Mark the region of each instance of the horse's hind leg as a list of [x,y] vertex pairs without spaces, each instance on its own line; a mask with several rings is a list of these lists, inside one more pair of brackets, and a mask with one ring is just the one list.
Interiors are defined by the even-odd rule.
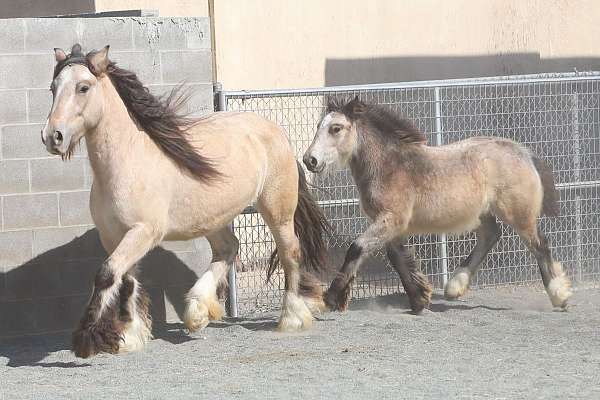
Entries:
[[239,242],[235,236],[227,227],[219,231],[209,235],[207,237],[212,249],[212,261],[207,270],[203,273],[190,290],[187,295],[187,303],[184,315],[184,322],[189,331],[193,332],[206,327],[211,320],[220,320],[224,313],[223,308],[219,301],[217,293],[218,287],[223,284],[229,267],[237,254],[239,246]]
[[400,276],[402,283],[408,297],[411,308],[414,313],[419,314],[423,309],[429,305],[431,298],[432,288],[428,281],[426,276],[422,273],[410,252],[406,247],[403,240],[399,239],[389,243],[386,247],[388,257],[391,264]]
[[516,226],[517,231],[535,257],[537,261],[544,286],[553,306],[555,307],[566,308],[568,299],[572,295],[571,284],[562,267],[561,263],[554,260],[552,256],[547,240],[544,235],[536,226],[535,219],[532,223],[525,227],[520,227]]
[[461,296],[467,291],[471,279],[478,269],[488,253],[495,245],[498,241],[501,235],[501,231],[493,215],[486,215],[481,217],[481,224],[476,231],[477,238],[477,242],[474,248],[467,258],[461,263],[460,267],[455,270],[452,277],[445,286],[445,297],[448,299],[455,299]]

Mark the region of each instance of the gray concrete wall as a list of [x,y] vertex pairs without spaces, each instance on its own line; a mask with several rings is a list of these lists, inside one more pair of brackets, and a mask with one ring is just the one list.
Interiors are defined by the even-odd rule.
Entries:
[[[78,41],[88,50],[111,44],[111,58],[125,68],[134,69],[153,92],[162,93],[184,80],[195,90],[188,110],[199,115],[212,109],[210,30],[207,18],[94,18],[89,19],[26,19],[0,20],[0,337],[55,331],[70,330],[78,319],[89,296],[94,273],[106,256],[101,247],[89,213],[89,191],[93,179],[84,146],[70,162],[64,162],[47,154],[40,140],[40,130],[52,103],[49,88],[54,62],[53,47],[69,48]],[[183,305],[183,294],[194,283],[195,271],[210,260],[210,251],[205,240],[164,244],[144,259],[139,272],[143,282],[151,293],[154,319],[175,321]]]

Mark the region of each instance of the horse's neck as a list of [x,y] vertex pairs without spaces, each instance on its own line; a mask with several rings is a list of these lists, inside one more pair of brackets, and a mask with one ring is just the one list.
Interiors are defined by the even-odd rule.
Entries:
[[385,167],[384,162],[385,154],[385,150],[378,140],[367,135],[363,135],[357,139],[357,146],[355,151],[349,162],[350,169],[358,189],[361,195],[372,191],[373,186],[379,184],[381,173],[381,169]]
[[116,179],[122,178],[132,171],[128,164],[135,161],[131,155],[143,150],[139,148],[144,146],[144,136],[137,128],[126,108],[108,77],[101,79],[104,93],[104,103],[103,116],[95,130],[86,136],[86,144],[89,158],[94,174],[95,181],[101,184],[113,184]]

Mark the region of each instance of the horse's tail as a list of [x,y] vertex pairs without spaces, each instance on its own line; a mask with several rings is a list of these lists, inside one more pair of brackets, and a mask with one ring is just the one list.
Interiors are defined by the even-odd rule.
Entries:
[[[305,282],[307,287],[312,287],[311,281],[313,280],[309,271],[313,271],[318,273],[322,272],[325,268],[327,256],[327,248],[324,235],[331,232],[331,227],[320,207],[310,193],[304,171],[300,164],[297,162],[299,175],[298,186],[298,202],[294,217],[294,226],[295,232],[300,242],[301,256],[302,260],[301,265],[302,270],[300,286],[302,291]],[[269,266],[267,273],[267,281],[268,281],[280,262],[276,249],[270,257]]]
[[543,193],[542,214],[548,216],[558,216],[559,212],[559,207],[558,202],[559,198],[559,194],[556,189],[552,171],[542,159],[534,155],[530,155],[539,176],[540,177],[543,189]]

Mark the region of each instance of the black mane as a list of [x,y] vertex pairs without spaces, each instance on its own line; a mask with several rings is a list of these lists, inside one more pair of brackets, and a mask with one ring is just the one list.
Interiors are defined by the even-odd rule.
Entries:
[[343,113],[346,117],[352,121],[361,122],[370,128],[370,131],[376,134],[386,143],[391,143],[396,145],[416,143],[421,144],[426,143],[426,137],[410,120],[402,118],[378,105],[362,103],[357,97],[349,102],[347,99],[334,98],[329,101],[327,107],[327,113],[332,112],[338,112]]
[[[161,150],[179,166],[187,171],[200,180],[209,181],[220,176],[219,172],[208,158],[199,154],[189,141],[187,131],[198,122],[198,119],[188,117],[180,113],[181,108],[186,104],[190,94],[184,92],[181,85],[176,87],[167,95],[159,97],[153,95],[149,90],[138,78],[134,72],[118,67],[115,62],[110,61],[105,72],[109,77],[127,109],[130,116],[140,129],[144,131],[158,146]],[[85,65],[93,74],[98,75],[89,60],[97,52],[91,52],[86,55],[82,54],[80,45],[75,45],[66,59],[57,63],[54,71],[53,80],[67,65],[78,64]]]

